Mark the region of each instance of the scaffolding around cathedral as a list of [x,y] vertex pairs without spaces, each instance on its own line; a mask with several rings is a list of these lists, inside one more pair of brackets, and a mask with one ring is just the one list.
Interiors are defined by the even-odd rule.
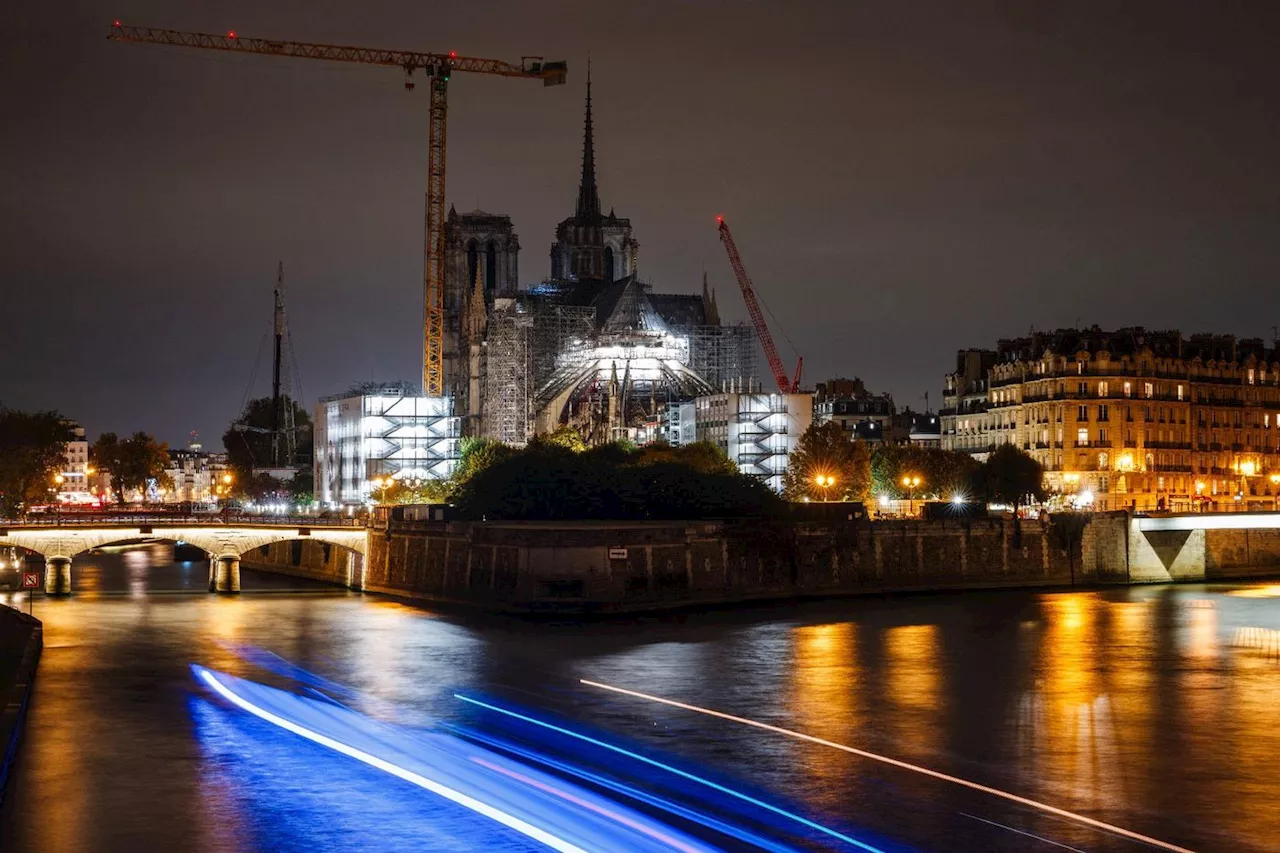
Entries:
[[522,299],[498,299],[489,317],[486,343],[483,400],[482,436],[517,446],[525,445],[533,432],[537,389],[546,386],[557,372],[577,368],[589,354],[588,343],[594,333],[594,310],[588,307],[568,306],[545,301]]
[[734,384],[742,385],[749,384],[755,377],[755,365],[757,346],[757,339],[753,328],[742,323],[727,325],[690,327],[687,331],[690,338],[690,368],[714,387],[722,390]]
[[[578,384],[589,363],[601,359],[595,310],[588,306],[566,305],[557,300],[524,295],[516,299],[497,299],[487,324],[480,435],[522,447],[536,431],[540,415],[551,416],[542,410],[552,404],[558,393]],[[681,354],[679,358],[704,387],[717,388],[745,387],[754,379],[756,339],[752,328],[744,324],[716,326],[689,326],[674,332]],[[658,399],[666,403],[676,402],[669,390]],[[589,394],[601,394],[605,389],[593,387]]]

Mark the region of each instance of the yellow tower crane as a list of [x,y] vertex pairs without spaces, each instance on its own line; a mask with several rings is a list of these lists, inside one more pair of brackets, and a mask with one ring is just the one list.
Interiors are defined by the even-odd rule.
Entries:
[[544,86],[559,85],[566,82],[567,63],[543,61],[541,57],[523,57],[519,65],[503,61],[446,54],[307,43],[243,37],[233,31],[220,35],[129,26],[115,20],[107,38],[113,41],[156,44],[274,56],[380,65],[404,69],[406,89],[413,89],[413,73],[421,69],[430,80],[430,103],[424,285],[424,339],[422,377],[423,394],[441,397],[445,392],[443,357],[444,325],[444,249],[447,88],[452,72],[467,72],[543,80]]

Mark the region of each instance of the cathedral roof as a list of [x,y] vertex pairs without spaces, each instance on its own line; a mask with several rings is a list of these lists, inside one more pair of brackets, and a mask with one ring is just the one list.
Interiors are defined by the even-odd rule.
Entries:
[[603,334],[616,334],[634,331],[664,333],[668,331],[666,322],[654,306],[641,283],[632,276],[614,283],[601,292],[594,302],[598,325]]
[[671,326],[684,327],[714,325],[708,321],[709,312],[708,307],[702,296],[689,294],[650,294],[649,299],[654,308],[667,324]]

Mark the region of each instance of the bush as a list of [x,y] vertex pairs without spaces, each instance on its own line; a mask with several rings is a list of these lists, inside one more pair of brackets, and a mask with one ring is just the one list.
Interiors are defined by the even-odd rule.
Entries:
[[595,519],[603,520],[690,519],[771,515],[780,511],[782,501],[759,480],[734,472],[704,473],[684,462],[644,459],[642,454],[615,445],[579,453],[551,444],[540,444],[496,462],[471,476],[454,494],[454,504],[462,518],[498,520],[550,520]]

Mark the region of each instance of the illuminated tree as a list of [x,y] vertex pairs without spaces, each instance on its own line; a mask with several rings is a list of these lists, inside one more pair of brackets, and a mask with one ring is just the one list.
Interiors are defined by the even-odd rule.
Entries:
[[784,481],[784,496],[791,501],[811,500],[822,501],[868,500],[871,482],[870,457],[864,442],[851,440],[839,422],[813,423],[801,436],[794,451],[790,454]]

